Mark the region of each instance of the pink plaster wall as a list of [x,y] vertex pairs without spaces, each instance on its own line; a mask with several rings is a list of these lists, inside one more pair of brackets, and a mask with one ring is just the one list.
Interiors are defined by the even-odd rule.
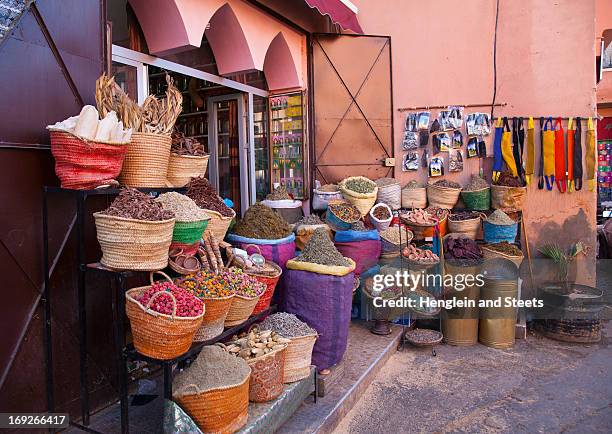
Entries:
[[[596,0],[596,45],[597,55],[600,55],[601,48],[600,39],[604,31],[612,28],[612,1],[608,0]],[[597,85],[597,104],[608,103],[612,103],[612,71],[603,72],[602,80]],[[604,112],[600,109],[599,111],[600,115],[604,116],[609,115],[610,111]]]
[[[404,183],[413,178],[426,182],[426,172],[422,169],[415,175],[400,170],[402,153],[400,145],[405,115],[397,111],[398,107],[457,104],[490,103],[493,95],[493,42],[495,15],[495,0],[454,1],[387,0],[383,3],[372,0],[353,0],[359,9],[359,20],[366,34],[390,35],[392,39],[394,114],[396,166],[396,176]],[[495,109],[495,115],[518,116],[523,115],[586,116],[595,114],[595,0],[532,0],[508,1],[500,0],[497,52],[497,102],[508,103],[506,107]],[[530,186],[525,214],[527,231],[533,251],[542,243],[554,240],[567,244],[580,238],[595,246],[596,194],[588,191],[563,195],[557,192],[544,192]],[[595,283],[595,260],[593,254],[579,263],[579,280],[588,284]],[[478,159],[469,159],[462,173],[451,174],[446,177],[466,184],[470,175],[478,172]],[[470,111],[490,111],[485,108]]]

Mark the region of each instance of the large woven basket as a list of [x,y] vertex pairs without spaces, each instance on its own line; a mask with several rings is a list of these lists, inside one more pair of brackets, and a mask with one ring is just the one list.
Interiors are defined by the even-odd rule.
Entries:
[[469,239],[475,240],[481,227],[481,220],[487,217],[483,214],[474,218],[469,219],[465,220],[452,220],[452,213],[448,218],[448,222],[447,224],[449,233],[462,234],[466,235]]
[[522,210],[527,193],[527,187],[511,187],[495,185],[491,185],[491,207],[494,209],[500,209],[506,212],[514,212]]
[[490,208],[490,187],[486,187],[478,190],[466,191],[461,191],[461,197],[467,209],[474,210],[484,211]]
[[204,177],[207,169],[209,159],[209,155],[200,156],[184,155],[180,155],[175,153],[171,153],[169,161],[167,176],[168,182],[174,187],[184,187],[189,182],[191,178]]
[[234,295],[221,298],[205,298],[201,300],[204,301],[206,307],[206,311],[202,322],[194,337],[194,342],[202,342],[214,338],[223,332],[225,320],[229,311]]
[[128,148],[127,144],[117,144],[89,141],[84,140],[67,132],[51,131],[50,136],[52,154],[55,160],[55,172],[59,179],[63,188],[78,189],[89,189],[115,182],[115,179],[119,174]]
[[190,222],[186,222],[176,221],[173,232],[172,241],[175,242],[192,245],[200,240],[210,220],[211,219],[201,220]]
[[313,348],[318,336],[315,334],[309,335],[291,338],[286,350],[283,383],[290,383],[298,381],[308,377],[310,374],[310,370]]
[[175,219],[152,221],[139,220],[110,216],[97,211],[94,216],[97,232],[97,236],[103,255],[100,262],[106,267],[116,269],[140,270],[147,271],[164,269],[168,263],[168,250],[172,239],[172,235]]
[[397,210],[401,208],[401,186],[399,182],[385,185],[378,185],[378,191],[377,196],[376,203],[384,203],[388,205],[392,210]]
[[250,374],[244,381],[236,385],[200,391],[195,384],[191,389],[193,394],[183,389],[182,394],[176,393],[172,396],[177,402],[194,420],[203,433],[232,433],[238,431],[247,423],[248,415]]
[[427,195],[429,206],[430,206],[448,209],[452,209],[458,201],[460,195],[461,189],[459,188],[452,188],[440,186],[433,184],[429,184],[427,187]]
[[137,132],[132,134],[132,138],[127,151],[119,179],[122,184],[131,187],[165,187],[169,161],[171,144],[171,139],[170,135]]
[[401,194],[401,203],[403,208],[427,208],[427,192],[426,188],[421,187],[417,188],[409,188],[403,187]]
[[374,185],[374,190],[370,193],[357,193],[345,187],[346,182],[352,179],[361,179],[366,180],[369,182],[374,182],[367,178],[359,176],[351,177],[345,179],[339,184],[339,188],[342,193],[344,198],[358,209],[363,217],[368,214],[373,205],[375,204],[378,192],[378,186]]
[[[170,292],[160,291],[152,296],[147,306],[143,306],[137,299],[150,288],[150,285],[131,289],[126,292],[126,313],[130,321],[134,346],[138,352],[146,356],[162,360],[168,360],[179,356],[188,351],[193,341],[194,336],[203,321],[205,305],[202,314],[196,317],[180,317],[159,313],[148,308],[151,303],[162,294],[169,294],[174,303],[174,312],[176,312],[176,300]],[[158,272],[171,282],[170,278],[162,272]],[[153,284],[153,271],[150,275],[151,284]]]
[[240,295],[235,295],[232,300],[231,304],[224,322],[224,326],[226,328],[241,324],[247,320],[251,315],[261,296],[251,297],[251,298]]
[[222,216],[219,212],[212,210],[204,209],[210,217],[208,225],[206,228],[205,233],[210,233],[215,236],[216,239],[220,241],[224,239],[227,232],[232,221],[236,215],[234,210],[232,210],[232,216]]
[[523,253],[521,251],[521,255],[517,256],[507,254],[491,249],[486,245],[482,245],[481,248],[485,260],[499,258],[503,258],[507,259],[511,261],[518,267],[522,264],[524,257]]
[[276,270],[276,274],[272,275],[266,275],[258,273],[255,271],[246,270],[245,272],[266,285],[266,289],[263,294],[259,297],[258,301],[253,310],[252,314],[255,315],[269,308],[277,285],[282,273],[282,268],[273,262],[269,261],[265,261],[267,265],[272,267]]
[[252,359],[247,360],[252,372],[249,388],[249,400],[253,402],[267,402],[275,399],[283,392],[284,386],[283,382],[286,350],[287,346],[286,347],[268,353],[262,356]]

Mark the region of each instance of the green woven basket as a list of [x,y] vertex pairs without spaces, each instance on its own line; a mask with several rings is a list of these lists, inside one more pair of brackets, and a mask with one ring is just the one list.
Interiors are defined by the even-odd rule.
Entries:
[[486,210],[490,209],[490,186],[482,189],[473,191],[461,191],[461,197],[467,209],[474,210]]
[[176,242],[188,244],[192,244],[196,242],[201,239],[202,235],[206,228],[208,224],[209,220],[205,220],[190,222],[175,222],[172,241]]

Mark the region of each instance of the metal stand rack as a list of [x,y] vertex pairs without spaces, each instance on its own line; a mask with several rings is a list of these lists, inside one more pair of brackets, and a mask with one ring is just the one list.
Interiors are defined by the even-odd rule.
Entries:
[[[55,412],[52,339],[50,291],[49,284],[50,274],[48,220],[48,195],[53,194],[69,194],[76,200],[76,212],[75,221],[77,241],[77,262],[78,272],[77,295],[79,334],[79,366],[81,417],[82,424],[71,422],[73,426],[89,432],[97,432],[87,427],[90,423],[89,391],[88,380],[88,345],[86,329],[86,275],[90,273],[115,280],[115,291],[112,308],[114,329],[115,353],[119,368],[119,394],[121,410],[121,433],[129,433],[128,390],[128,381],[127,362],[132,361],[144,361],[161,367],[163,371],[164,391],[164,398],[172,399],[172,369],[174,365],[197,355],[203,346],[221,341],[235,334],[277,309],[274,305],[237,326],[227,329],[220,335],[210,340],[193,344],[189,351],[179,357],[169,360],[159,360],[145,356],[137,352],[132,345],[125,345],[125,293],[127,289],[127,278],[141,272],[126,270],[111,270],[98,263],[86,263],[84,234],[85,202],[89,196],[112,196],[119,193],[119,189],[74,190],[45,186],[43,190],[43,217],[44,287],[42,300],[44,311],[44,324],[47,398],[48,412]],[[146,193],[156,193],[181,190],[169,188],[139,189]]]

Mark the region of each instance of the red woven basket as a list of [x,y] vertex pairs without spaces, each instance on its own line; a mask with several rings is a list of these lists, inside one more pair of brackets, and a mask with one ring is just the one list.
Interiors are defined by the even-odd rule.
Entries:
[[89,189],[114,182],[121,170],[124,158],[127,151],[127,144],[110,144],[84,140],[67,132],[51,131],[51,150],[55,160],[55,171],[63,188],[78,189]]
[[278,276],[272,277],[257,275],[251,275],[255,278],[266,285],[266,290],[261,296],[252,313],[253,316],[269,308],[276,286],[280,278],[280,274],[276,275]]

